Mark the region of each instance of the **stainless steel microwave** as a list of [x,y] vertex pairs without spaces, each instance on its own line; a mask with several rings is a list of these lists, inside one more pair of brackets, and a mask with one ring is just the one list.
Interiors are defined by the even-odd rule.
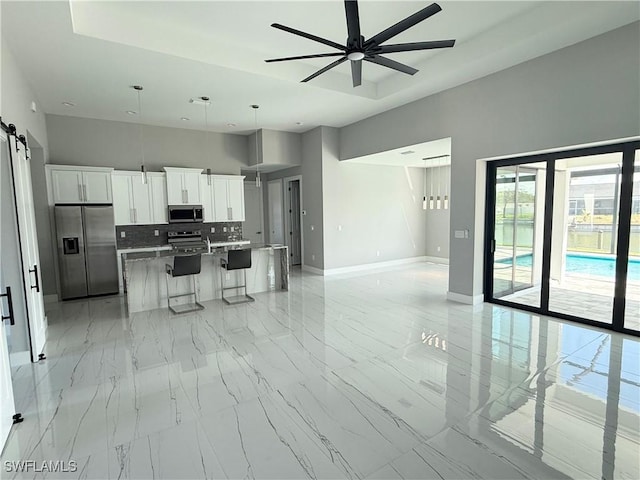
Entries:
[[168,213],[169,223],[199,223],[203,222],[203,207],[200,205],[183,206],[185,205],[170,205],[168,208]]

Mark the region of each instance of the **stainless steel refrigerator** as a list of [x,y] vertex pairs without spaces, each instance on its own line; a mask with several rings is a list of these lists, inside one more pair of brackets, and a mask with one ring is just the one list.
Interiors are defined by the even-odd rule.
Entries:
[[113,210],[112,206],[71,206],[55,206],[55,215],[61,291],[62,300],[67,299],[118,293],[119,288],[118,281],[116,245]]

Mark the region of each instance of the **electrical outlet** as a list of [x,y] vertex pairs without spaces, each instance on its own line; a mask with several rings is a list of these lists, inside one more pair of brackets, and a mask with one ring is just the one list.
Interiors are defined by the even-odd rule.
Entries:
[[379,257],[380,255],[380,251],[378,251],[380,250],[376,251],[376,256]]
[[225,227],[227,226],[223,227],[223,232],[226,233],[227,231],[227,227]]
[[441,251],[441,247],[439,245],[437,248],[437,252],[440,252]]
[[231,276],[229,275],[231,274],[227,273],[225,275],[225,280],[228,281],[229,281]]
[[310,228],[311,232],[312,231],[315,229],[314,225],[311,225]]
[[342,231],[342,225],[338,225],[337,229],[339,230],[337,231]]
[[159,230],[154,230],[154,236],[158,237],[159,235]]
[[235,231],[235,227],[233,226],[231,226],[230,229],[231,232],[234,232]]
[[125,231],[121,231],[120,233],[120,237],[123,238],[127,237],[126,236],[126,232]]
[[313,253],[311,256],[312,261],[315,260],[315,256]]
[[215,233],[215,227],[211,227],[210,231],[211,233]]

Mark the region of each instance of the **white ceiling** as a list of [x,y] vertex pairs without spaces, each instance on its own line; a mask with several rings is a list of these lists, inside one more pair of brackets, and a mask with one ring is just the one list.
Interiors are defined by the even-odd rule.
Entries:
[[[437,51],[391,54],[392,58],[421,70],[413,77],[367,63],[363,67],[363,86],[353,89],[347,63],[303,85],[299,80],[331,62],[320,60],[265,64],[264,59],[332,51],[319,44],[269,27],[274,21],[343,43],[346,37],[343,1],[299,1],[119,2],[14,2],[1,1],[3,35],[37,95],[40,108],[47,113],[139,123],[140,117],[126,114],[126,110],[137,110],[135,93],[129,86],[142,83],[142,121],[147,124],[201,129],[205,127],[203,107],[187,102],[192,97],[210,95],[209,130],[232,133],[247,133],[255,127],[251,104],[259,103],[258,126],[285,131],[305,131],[319,125],[339,127],[423,97],[478,78],[640,19],[640,3],[633,1],[551,1],[439,2],[444,10],[393,39],[392,43],[456,38],[456,47]],[[362,32],[367,38],[429,4],[431,1],[359,1]],[[73,102],[76,107],[64,107],[63,101]]]

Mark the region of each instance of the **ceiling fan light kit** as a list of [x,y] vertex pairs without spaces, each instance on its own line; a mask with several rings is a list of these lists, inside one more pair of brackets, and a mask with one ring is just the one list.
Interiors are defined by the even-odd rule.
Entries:
[[334,57],[341,57],[301,81],[307,82],[348,60],[351,64],[352,82],[354,87],[360,86],[362,82],[362,61],[373,63],[413,76],[418,70],[409,66],[383,56],[383,54],[454,47],[455,40],[448,40],[417,42],[386,45],[381,45],[385,42],[441,11],[441,7],[436,3],[431,4],[397,23],[380,32],[367,40],[361,35],[358,4],[357,0],[344,0],[348,37],[345,46],[324,38],[276,23],[270,25],[280,30],[320,43],[340,51],[339,52],[287,57],[264,60],[268,63],[315,58]]

